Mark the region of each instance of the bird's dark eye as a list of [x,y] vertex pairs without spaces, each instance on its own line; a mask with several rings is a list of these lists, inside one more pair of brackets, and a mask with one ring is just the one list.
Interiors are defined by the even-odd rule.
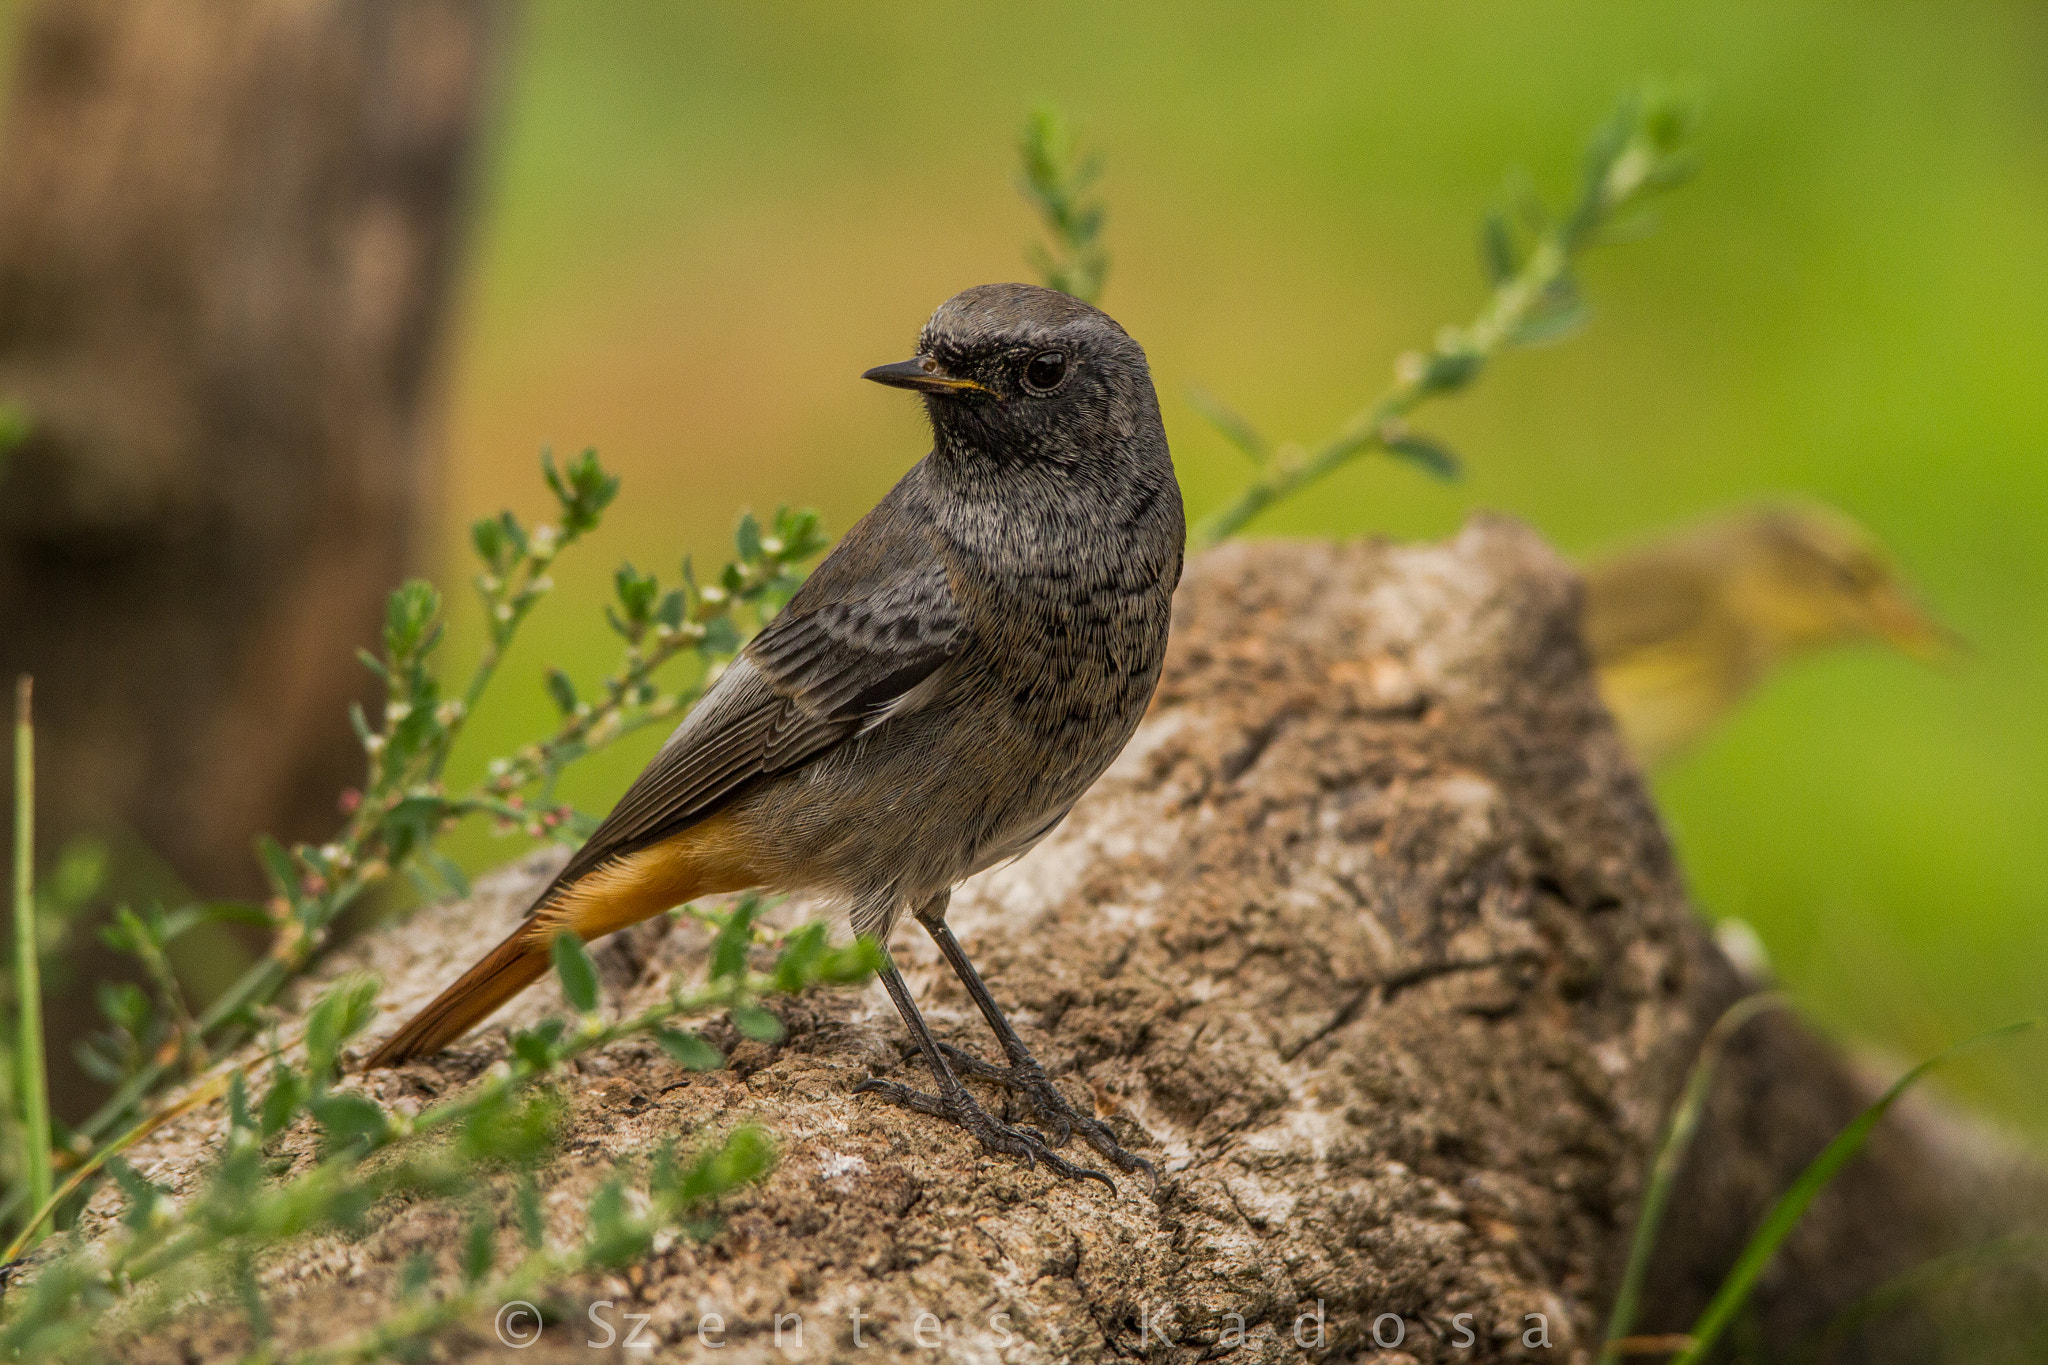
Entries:
[[1039,393],[1048,393],[1058,387],[1066,374],[1067,362],[1063,353],[1056,351],[1047,351],[1037,355],[1030,360],[1024,369],[1024,382],[1027,389]]

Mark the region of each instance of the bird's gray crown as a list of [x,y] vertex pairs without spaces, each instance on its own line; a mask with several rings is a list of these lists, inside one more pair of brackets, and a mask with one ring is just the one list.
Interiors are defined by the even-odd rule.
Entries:
[[962,291],[940,305],[919,335],[918,351],[963,374],[979,370],[994,356],[1016,356],[1043,347],[1077,346],[1093,354],[1143,367],[1143,352],[1118,323],[1097,308],[1059,291],[1022,283],[982,285]]

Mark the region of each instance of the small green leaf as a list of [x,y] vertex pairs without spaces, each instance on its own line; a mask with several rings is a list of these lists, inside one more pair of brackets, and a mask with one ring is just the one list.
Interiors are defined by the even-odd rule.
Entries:
[[248,1107],[246,1083],[242,1072],[237,1069],[230,1077],[227,1098],[231,1132],[255,1130],[256,1126]]
[[150,998],[143,994],[143,988],[130,980],[102,980],[98,986],[101,1014],[130,1038],[142,1038],[150,1029]]
[[1459,349],[1434,352],[1428,358],[1418,384],[1419,389],[1432,393],[1445,393],[1455,391],[1470,383],[1484,366],[1485,357],[1476,351]]
[[551,698],[562,715],[566,717],[575,714],[579,701],[573,683],[566,673],[558,667],[550,666],[545,675],[546,686]]
[[590,1231],[587,1246],[587,1256],[597,1265],[613,1268],[625,1266],[645,1256],[652,1239],[652,1230],[629,1215],[625,1202],[622,1178],[615,1176],[603,1184],[592,1198],[589,1208]]
[[236,1257],[233,1264],[233,1276],[237,1297],[248,1320],[252,1338],[260,1346],[269,1341],[272,1330],[271,1322],[254,1269],[252,1255],[245,1253]]
[[829,950],[820,964],[818,975],[820,981],[835,984],[856,984],[867,981],[883,968],[887,959],[880,943],[871,936],[863,935],[851,943]]
[[116,907],[112,921],[100,927],[97,934],[102,943],[115,951],[133,955],[143,954],[150,945],[147,929],[126,905]]
[[420,1250],[408,1258],[402,1266],[397,1288],[398,1298],[409,1299],[422,1294],[432,1282],[435,1265],[432,1253]]
[[752,927],[762,905],[759,897],[750,894],[742,896],[722,922],[712,947],[710,976],[714,981],[740,976],[746,969],[748,955],[753,943]]
[[495,1263],[495,1242],[496,1220],[488,1207],[479,1207],[470,1222],[462,1253],[461,1270],[465,1284],[473,1288],[489,1274]]
[[542,450],[543,477],[561,505],[563,539],[573,539],[592,530],[598,525],[602,513],[617,495],[620,480],[603,472],[594,449],[586,449],[562,470],[557,471],[551,450]]
[[523,1246],[531,1253],[542,1249],[544,1242],[544,1221],[537,1182],[529,1171],[523,1174],[516,1188],[515,1202]]
[[366,1096],[356,1093],[323,1094],[309,1101],[308,1108],[323,1131],[323,1149],[333,1152],[359,1144],[374,1146],[389,1134],[389,1121],[383,1110]]
[[145,1230],[152,1221],[162,1201],[170,1195],[170,1191],[156,1185],[144,1178],[118,1155],[108,1161],[106,1168],[129,1202],[121,1220],[131,1230],[139,1232]]
[[713,656],[727,656],[737,653],[742,643],[736,626],[729,617],[721,614],[704,622],[704,635],[698,646],[703,653]]
[[479,557],[494,570],[501,569],[501,558],[508,544],[501,524],[496,518],[482,518],[473,523],[471,529],[472,544]]
[[640,575],[630,562],[625,562],[614,574],[615,589],[627,622],[636,625],[645,624],[649,619],[658,591],[658,583],[652,575]]
[[742,514],[735,531],[735,545],[741,561],[751,564],[762,556],[762,538],[759,524],[754,514],[749,511]]
[[1482,222],[1481,241],[1482,258],[1489,284],[1498,289],[1513,278],[1522,266],[1511,227],[1505,214],[1496,210],[1487,214]]
[[271,1071],[271,1084],[261,1104],[259,1114],[261,1136],[266,1142],[285,1129],[310,1095],[310,1089],[304,1077],[294,1069],[280,1063]]
[[378,980],[366,974],[353,972],[337,981],[319,1000],[307,1017],[305,1040],[309,1071],[316,1080],[324,1080],[333,1072],[342,1047],[374,1019]]
[[566,1027],[566,1020],[551,1017],[541,1021],[531,1029],[515,1031],[510,1040],[514,1056],[534,1071],[545,1071],[555,1062],[555,1046]]
[[498,520],[502,535],[511,552],[510,559],[515,561],[525,557],[529,550],[529,539],[523,526],[512,512],[508,510],[501,512]]
[[732,1132],[720,1147],[702,1157],[684,1178],[683,1189],[693,1199],[715,1197],[761,1179],[774,1167],[777,1153],[773,1140],[761,1127],[744,1124]]
[[693,1032],[661,1028],[654,1031],[655,1039],[671,1058],[686,1068],[695,1071],[707,1071],[722,1067],[725,1061],[724,1055],[715,1047]]
[[819,968],[827,950],[827,926],[822,922],[815,922],[804,927],[791,936],[771,970],[775,989],[787,994],[795,994],[818,980]]
[[272,921],[262,906],[248,902],[232,901],[212,901],[198,907],[206,922],[236,924],[257,928],[269,927]]
[[425,649],[429,631],[440,612],[440,597],[437,589],[426,580],[412,579],[401,585],[388,599],[384,637],[386,657],[394,662],[407,660]]
[[464,1120],[458,1149],[468,1161],[530,1163],[543,1157],[552,1149],[561,1111],[559,1098],[551,1092],[536,1093],[517,1101],[510,1095],[502,1092],[484,1101]]
[[279,842],[265,833],[257,838],[257,852],[273,892],[296,906],[303,897],[298,866]]
[[1416,465],[1436,478],[1448,482],[1458,480],[1462,471],[1461,461],[1446,447],[1432,439],[1412,432],[1407,432],[1385,440],[1383,444],[1388,453]]
[[783,542],[779,557],[788,562],[799,562],[815,555],[824,549],[827,543],[822,527],[822,519],[816,511],[808,508],[791,509],[784,507],[777,510],[775,526],[777,539]]
[[766,1043],[773,1043],[781,1039],[784,1031],[780,1020],[774,1013],[757,1004],[743,1003],[732,1008],[731,1016],[735,1025],[742,1034],[751,1039]]
[[422,855],[452,894],[459,898],[470,895],[470,884],[461,867],[446,855],[429,845],[424,850]]
[[596,1010],[599,998],[599,984],[597,971],[580,938],[572,931],[564,929],[556,932],[551,949],[554,968],[560,981],[565,999],[580,1013],[588,1014]]
[[669,1138],[663,1140],[657,1147],[649,1163],[648,1193],[656,1201],[669,1200],[679,1192],[681,1172],[675,1160],[675,1139]]
[[1583,299],[1576,283],[1569,275],[1554,282],[1510,336],[1510,343],[1522,347],[1536,347],[1561,340],[1583,327],[1591,316],[1591,308]]

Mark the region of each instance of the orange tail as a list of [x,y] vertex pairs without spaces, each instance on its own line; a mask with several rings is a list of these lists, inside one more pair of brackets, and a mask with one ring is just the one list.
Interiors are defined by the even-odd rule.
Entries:
[[526,920],[383,1045],[364,1063],[364,1071],[394,1066],[445,1047],[550,970],[553,935],[565,927],[589,942],[700,896],[745,888],[760,883],[753,864],[723,816],[714,816],[666,840],[597,867],[568,886],[552,888]]
[[379,1048],[363,1066],[366,1071],[399,1065],[417,1056],[433,1053],[448,1045],[547,972],[551,962],[551,937],[542,931],[542,926],[530,920],[522,924]]

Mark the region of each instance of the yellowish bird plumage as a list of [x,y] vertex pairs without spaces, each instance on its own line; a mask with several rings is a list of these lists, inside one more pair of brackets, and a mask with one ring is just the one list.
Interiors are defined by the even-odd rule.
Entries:
[[1595,562],[1586,571],[1585,635],[1596,665],[1601,693],[1638,758],[1651,769],[1693,745],[1784,661],[1831,646],[1876,639],[1920,659],[1936,660],[1953,653],[1958,639],[1921,605],[1880,543],[1846,515],[1817,504],[1773,504],[1748,509]]

